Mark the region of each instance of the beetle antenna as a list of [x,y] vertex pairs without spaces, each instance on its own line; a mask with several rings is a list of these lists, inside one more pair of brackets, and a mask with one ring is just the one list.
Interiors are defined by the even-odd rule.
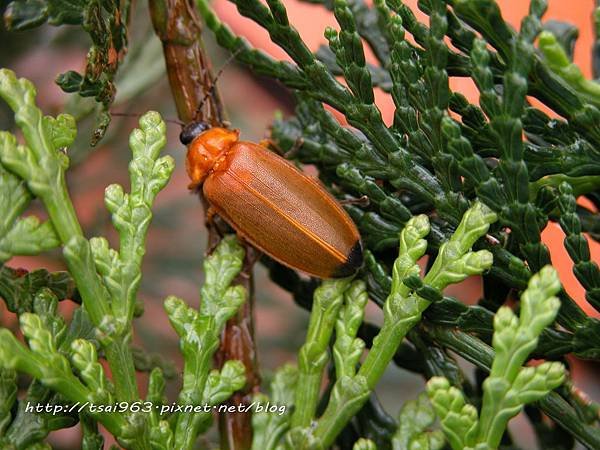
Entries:
[[[139,118],[144,114],[137,113],[115,112],[111,111],[110,114],[114,116],[133,117]],[[175,119],[164,119],[163,117],[164,122],[171,123],[179,125],[183,127],[185,125],[182,121]]]
[[234,60],[243,49],[242,47],[238,47],[226,60],[222,65],[216,74],[211,81],[211,85],[200,102],[196,110],[196,115],[199,114],[203,106],[209,97],[213,95],[216,87],[216,83],[224,72],[225,68]]
[[357,205],[362,207],[366,207],[370,205],[370,200],[368,196],[364,195],[358,198],[350,198],[339,200],[339,203],[343,205]]

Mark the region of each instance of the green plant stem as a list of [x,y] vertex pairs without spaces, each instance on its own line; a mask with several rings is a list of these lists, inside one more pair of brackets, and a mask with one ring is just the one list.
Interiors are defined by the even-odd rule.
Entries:
[[[62,189],[58,189],[44,201],[49,215],[56,229],[62,230],[57,233],[65,246],[70,242],[80,241],[79,249],[84,250],[88,257],[81,260],[81,253],[77,254],[71,253],[66,248],[65,255],[69,268],[79,288],[84,305],[96,327],[102,327],[102,321],[106,319],[110,313],[106,299],[106,292],[103,288],[94,267],[89,248],[89,244],[84,238],[71,201],[64,185]],[[133,401],[139,399],[139,393],[136,382],[135,369],[128,338],[121,335],[109,336],[109,343],[105,347],[105,355],[111,371],[117,397],[121,401]],[[149,448],[149,440],[147,445],[139,448]],[[140,438],[140,444],[144,443],[144,439]],[[143,438],[147,439],[145,433]]]
[[[547,266],[532,277],[526,290],[520,297],[520,314],[518,318],[509,307],[503,306],[497,311],[494,320],[493,346],[496,352],[489,375],[483,384],[483,397],[477,442],[486,444],[491,448],[498,448],[509,420],[518,413],[524,404],[538,399],[564,382],[564,367],[557,363],[550,376],[547,372],[538,372],[537,377],[533,368],[526,369],[522,367],[537,344],[539,336],[544,328],[552,324],[560,305],[558,298],[554,296],[561,288],[557,273],[551,266]],[[537,383],[535,389],[527,383]],[[528,380],[524,386],[523,379]],[[534,399],[524,400],[528,397]]]
[[585,298],[596,310],[600,310],[600,270],[597,264],[591,259],[590,248],[587,240],[581,231],[581,221],[577,213],[577,195],[573,186],[568,183],[563,183],[558,187],[559,195],[558,207],[561,215],[559,222],[562,229],[565,234],[564,244],[574,264],[572,270],[574,274],[582,286],[586,289]]
[[105,355],[110,367],[113,380],[115,387],[115,391],[117,398],[121,401],[131,402],[139,399],[140,397],[136,380],[132,354],[130,344],[130,339],[124,338],[117,338],[105,347]]
[[[81,235],[74,235],[66,244],[63,242],[64,248],[63,253],[65,257],[69,271],[75,281],[82,299],[85,308],[93,324],[97,326],[101,323],[103,319],[110,317],[111,313],[107,301],[108,294],[102,283],[99,282],[97,272],[96,272],[89,242]],[[54,213],[49,213],[52,220]]]
[[594,81],[586,79],[581,70],[576,64],[570,61],[566,53],[554,35],[548,31],[543,31],[539,37],[539,48],[543,54],[550,69],[562,78],[580,95],[588,102],[600,107],[600,84]]
[[563,174],[554,174],[543,177],[529,185],[530,198],[533,202],[541,188],[552,187],[558,188],[562,182],[568,182],[572,187],[576,196],[583,195],[593,192],[600,188],[600,176],[594,175],[574,177]]
[[[475,337],[462,331],[441,326],[433,326],[426,324],[427,333],[441,345],[448,348],[486,372],[490,371],[495,355],[493,348]],[[536,403],[542,411],[575,437],[575,439],[590,449],[600,448],[600,429],[586,424],[576,413],[566,400],[556,392],[551,392]]]
[[[186,305],[184,301],[175,297],[170,297],[165,300],[164,306],[171,323],[180,338],[180,347],[184,357],[183,385],[177,401],[179,405],[199,405],[211,401],[208,397],[216,395],[221,399],[216,403],[223,402],[229,395],[222,397],[218,394],[207,392],[207,381],[210,377],[212,358],[219,345],[219,339],[227,321],[235,315],[246,299],[246,290],[240,285],[232,285],[242,268],[244,257],[244,250],[233,236],[225,236],[214,250],[204,261],[205,281],[201,291],[202,298],[199,312]],[[174,448],[184,450],[193,448],[200,426],[207,415],[203,413],[188,413],[178,412],[171,419],[174,429]],[[222,382],[226,373],[231,377],[232,363],[225,362],[220,373]],[[243,380],[228,391],[233,392],[243,387]],[[240,367],[235,378],[242,376],[243,371]],[[209,388],[214,389],[214,385],[209,384]]]
[[343,293],[350,280],[345,279],[337,281],[327,281],[315,291],[313,307],[312,306],[306,341],[299,353],[299,368],[295,402],[296,408],[292,417],[291,427],[308,427],[314,417],[319,399],[319,393],[324,369],[328,359],[328,347],[338,314],[343,302]]
[[[203,413],[184,413],[179,416],[175,430],[175,437],[174,448],[183,450],[194,448],[194,445],[198,436],[198,429],[204,417]],[[206,376],[203,380],[198,380],[203,384],[206,380]]]
[[[119,401],[132,402],[140,399],[138,388],[136,381],[135,369],[130,344],[130,340],[118,335],[110,344],[105,347],[105,356],[111,371],[116,397]],[[136,428],[136,436],[134,440],[134,448],[141,450],[151,450],[147,421],[139,422],[141,428]]]
[[74,236],[84,236],[66,187],[63,174],[61,182],[61,186],[54,189],[51,194],[44,197],[44,203],[55,229],[64,245]]
[[392,360],[400,344],[412,327],[420,320],[422,312],[429,306],[429,302],[420,298],[416,298],[417,307],[416,314],[405,320],[397,323],[389,324],[383,326],[380,333],[374,342],[364,363],[359,370],[359,375],[364,376],[370,389],[373,389]]
[[[400,236],[400,245],[399,256],[394,265],[391,291],[384,305],[384,324],[379,334],[375,338],[369,354],[355,377],[341,377],[334,386],[329,404],[314,430],[314,435],[325,448],[329,447],[346,424],[358,411],[368,398],[369,393],[380,379],[408,331],[421,320],[422,314],[431,303],[414,293],[404,282],[409,277],[418,276],[420,270],[416,262],[426,251],[426,242],[423,238],[430,232],[429,221],[425,216],[417,216],[409,221]],[[490,225],[498,218],[488,207],[480,203],[475,203],[464,215],[458,228],[449,241],[442,245],[433,265],[423,280],[424,284],[441,291],[449,284],[459,282],[471,274],[478,274],[492,265],[492,256],[488,251],[472,252],[471,248],[478,238],[486,233]]]
[[[420,319],[422,313],[430,303],[420,298],[407,299],[407,303],[412,300],[415,304],[414,314],[396,322],[385,321],[381,331],[375,339],[364,363],[360,368],[357,377],[364,380],[364,388],[370,390],[374,388],[393,358],[400,344],[408,332]],[[319,419],[315,434],[321,441],[324,447],[328,447],[333,441],[352,416],[362,407],[362,403],[351,402],[355,393],[345,389],[339,402],[331,402],[321,418]]]
[[[199,404],[201,401],[201,396],[205,388],[207,378],[210,371],[211,363],[211,359],[218,345],[218,341],[213,337],[206,335],[200,339],[203,349],[196,357],[193,368],[190,364],[186,364],[184,370],[184,384],[181,392],[188,392],[195,393],[198,398],[194,399],[195,403]],[[184,450],[193,448],[198,435],[198,429],[202,420],[202,413],[183,413],[178,416],[175,428],[175,437],[174,448]],[[181,403],[188,404],[189,400],[187,399]]]
[[[95,270],[88,241],[80,235],[73,237],[64,236],[69,239],[64,252],[70,271],[76,282],[84,302],[84,306],[88,312],[93,323],[103,331],[102,324],[110,314],[108,303],[106,299],[107,294],[101,283]],[[129,344],[131,339],[119,334],[107,336],[107,341],[102,340],[106,358],[111,370],[118,399],[122,401],[133,401],[139,399],[139,392],[137,388],[133,358]],[[54,215],[64,220],[70,230],[79,227],[77,219],[68,215],[63,216],[55,203],[51,203],[48,207],[48,212],[54,224]],[[67,204],[73,206],[67,193],[61,190],[62,194],[56,197],[64,199],[63,208]]]
[[[304,427],[309,426],[314,416],[318,402],[322,378],[322,370],[308,370],[304,365],[300,365],[299,382],[296,388],[296,408],[294,412],[291,425],[292,427],[299,426]],[[322,369],[323,365],[319,364],[318,369]]]

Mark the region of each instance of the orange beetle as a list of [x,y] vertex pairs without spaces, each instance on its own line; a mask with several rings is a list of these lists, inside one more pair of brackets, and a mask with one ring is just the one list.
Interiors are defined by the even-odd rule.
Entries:
[[282,264],[320,278],[333,278],[351,276],[362,265],[362,249],[358,230],[346,212],[321,184],[301,172],[289,162],[260,145],[239,140],[239,131],[210,126],[201,122],[195,122],[185,127],[180,136],[180,140],[187,148],[186,169],[191,180],[190,189],[201,188],[214,213],[218,214],[234,228],[240,236],[257,248]]

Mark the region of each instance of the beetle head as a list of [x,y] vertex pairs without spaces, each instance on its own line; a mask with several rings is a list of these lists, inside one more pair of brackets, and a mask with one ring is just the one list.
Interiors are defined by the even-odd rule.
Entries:
[[210,128],[210,126],[207,122],[201,121],[196,121],[188,124],[184,126],[181,132],[179,137],[182,144],[187,146],[189,144],[199,135]]

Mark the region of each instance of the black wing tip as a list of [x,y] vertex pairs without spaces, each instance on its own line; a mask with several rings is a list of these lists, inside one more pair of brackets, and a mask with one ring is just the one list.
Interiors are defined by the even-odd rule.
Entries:
[[333,278],[341,278],[351,276],[355,274],[358,269],[362,266],[363,262],[363,256],[362,245],[359,239],[353,246],[348,254],[345,262],[336,268],[333,274]]

